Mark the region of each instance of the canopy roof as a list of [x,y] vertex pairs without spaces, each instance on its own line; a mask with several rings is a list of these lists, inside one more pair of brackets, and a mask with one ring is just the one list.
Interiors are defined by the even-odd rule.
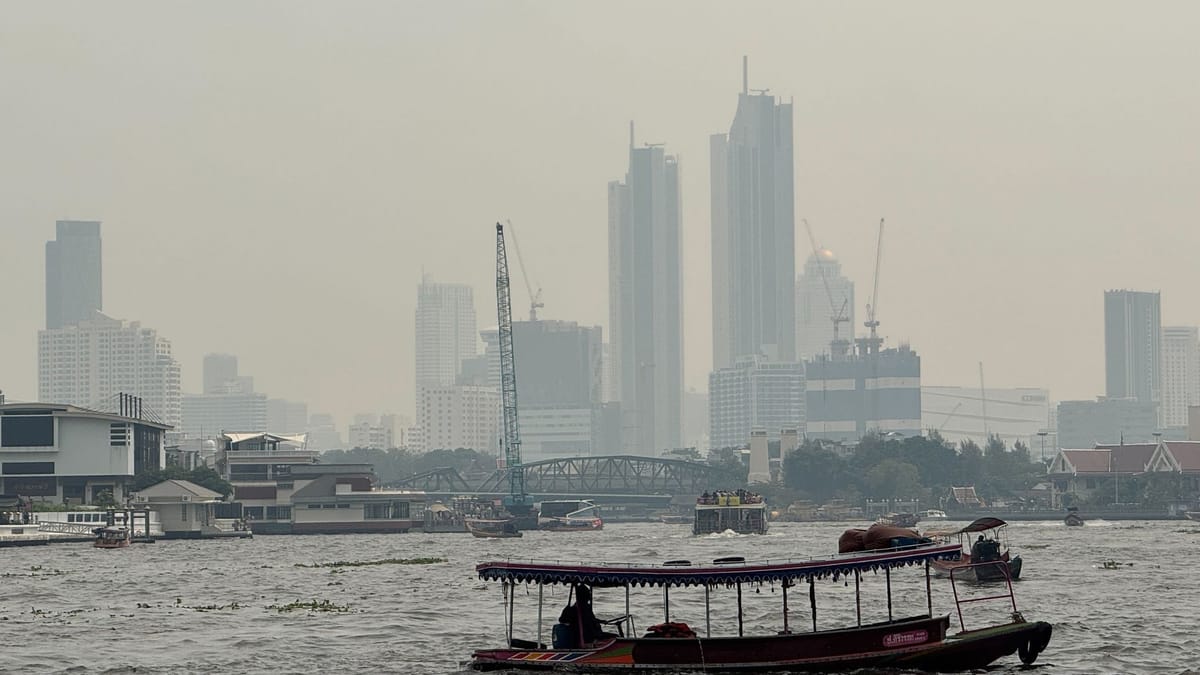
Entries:
[[890,549],[804,560],[762,561],[745,562],[738,557],[725,564],[716,562],[694,566],[689,561],[675,561],[661,565],[611,564],[589,565],[529,561],[525,562],[501,561],[479,563],[476,568],[481,579],[520,583],[561,584],[585,583],[595,586],[702,586],[791,581],[831,577],[836,579],[854,572],[896,568],[923,563],[928,560],[955,559],[961,555],[961,547],[956,545],[926,545],[897,549]]
[[926,536],[950,536],[967,533],[982,532],[1000,527],[1004,527],[1008,524],[1000,519],[992,517],[983,517],[958,530],[938,531],[925,532]]

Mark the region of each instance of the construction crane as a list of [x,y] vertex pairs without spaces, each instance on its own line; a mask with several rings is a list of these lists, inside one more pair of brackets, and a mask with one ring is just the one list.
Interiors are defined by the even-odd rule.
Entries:
[[990,439],[990,431],[987,410],[987,402],[986,389],[984,385],[984,370],[982,360],[979,363],[979,370],[980,390],[982,410],[982,418],[984,427],[985,445]]
[[505,461],[509,479],[509,494],[504,500],[504,505],[510,513],[520,519],[529,515],[533,504],[532,497],[526,494],[523,469],[521,462],[515,363],[513,347],[513,333],[509,275],[503,225],[496,223],[496,281],[503,423],[503,440]]
[[517,254],[518,260],[530,299],[530,321],[537,321],[537,309],[544,307],[544,303],[541,301],[542,291],[540,285],[535,293],[525,266],[523,260],[519,246],[519,242],[510,220],[506,220],[511,235],[513,240],[514,248]]
[[845,355],[848,345],[848,341],[839,339],[839,324],[843,322],[850,322],[847,313],[849,299],[844,297],[841,307],[837,307],[828,279],[820,249],[817,244],[810,224],[806,219],[802,219],[805,225],[813,252],[813,256],[817,261],[821,271],[821,277],[830,305],[830,318],[833,324],[833,339],[831,343],[831,356],[840,357]]
[[880,218],[877,242],[877,255],[875,267],[873,289],[870,301],[866,306],[867,321],[863,325],[869,329],[869,336],[866,341],[868,353],[874,354],[879,352],[882,341],[877,334],[877,328],[880,324],[876,317],[879,288],[879,275],[881,263],[882,242],[884,219]]

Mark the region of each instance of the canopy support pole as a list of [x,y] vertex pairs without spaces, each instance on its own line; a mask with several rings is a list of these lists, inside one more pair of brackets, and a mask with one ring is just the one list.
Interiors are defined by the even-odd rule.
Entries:
[[710,603],[710,587],[706,582],[705,587],[705,607],[706,629],[706,637],[711,637],[711,626]]
[[513,636],[513,606],[515,602],[515,583],[508,583],[508,604],[507,631],[508,643],[511,647]]
[[860,571],[855,569],[855,588],[856,610],[857,625],[861,628],[861,607],[860,584]]
[[664,584],[663,590],[664,600],[664,622],[670,622],[669,611],[669,584]]
[[790,633],[788,621],[788,602],[787,591],[789,584],[789,580],[785,578],[782,583],[783,613],[783,633],[786,634]]
[[810,576],[809,579],[809,586],[810,606],[812,618],[813,631],[817,632],[817,609],[815,591],[815,582],[814,578]]
[[890,578],[890,567],[885,568],[885,575],[887,587],[888,614],[889,620],[889,624],[893,619],[893,611],[892,596]]
[[741,583],[737,583],[737,608],[738,630],[738,636],[743,637],[743,618],[742,595]]
[[625,586],[625,618],[628,637],[633,637],[633,628],[632,617],[630,611],[630,587],[628,583]]
[[538,609],[537,630],[537,641],[538,647],[540,650],[542,644],[543,628],[543,599],[544,585],[539,583]]
[[925,565],[925,570],[927,599],[928,615],[932,618],[932,600],[930,574],[930,561],[926,558]]

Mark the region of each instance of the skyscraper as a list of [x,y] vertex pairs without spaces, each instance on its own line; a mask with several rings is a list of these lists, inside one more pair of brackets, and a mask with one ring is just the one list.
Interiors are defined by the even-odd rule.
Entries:
[[743,88],[729,133],[710,136],[714,369],[729,368],[739,357],[762,354],[773,360],[795,361],[794,175],[792,105],[777,102],[775,97],[748,88],[747,65],[743,61]]
[[810,360],[821,354],[831,354],[830,345],[834,338],[834,330],[832,318],[835,314],[847,320],[838,326],[838,339],[850,341],[853,337],[855,297],[853,282],[842,275],[840,263],[829,249],[822,249],[807,259],[803,274],[798,278],[796,286],[796,325],[797,359]]
[[418,392],[423,386],[446,386],[454,384],[463,359],[474,357],[477,352],[476,314],[474,309],[472,287],[460,284],[434,283],[426,276],[419,285],[415,316],[416,352],[416,384]]
[[666,154],[659,144],[635,148],[631,123],[629,166],[624,182],[613,181],[608,184],[609,225],[609,253],[610,347],[621,410],[623,446],[630,453],[656,455],[661,450],[680,446],[682,429],[683,355],[682,322],[681,227],[679,165],[676,157]]
[[55,329],[93,318],[102,306],[100,221],[56,221],[56,239],[46,243],[46,329]]
[[228,393],[231,389],[240,388],[238,370],[238,360],[235,355],[225,354],[205,354],[203,361],[203,394],[217,394]]
[[779,440],[784,429],[801,430],[805,429],[805,371],[802,363],[771,361],[761,356],[742,357],[734,367],[714,370],[709,377],[709,445],[711,449],[743,446],[749,443],[751,431],[764,431],[770,440]]
[[1143,403],[1159,404],[1161,400],[1161,334],[1160,293],[1115,290],[1104,292],[1105,314],[1106,396],[1111,399],[1131,398]]
[[1162,328],[1162,413],[1163,427],[1182,427],[1188,425],[1188,407],[1200,405],[1200,329],[1194,326],[1176,326]]

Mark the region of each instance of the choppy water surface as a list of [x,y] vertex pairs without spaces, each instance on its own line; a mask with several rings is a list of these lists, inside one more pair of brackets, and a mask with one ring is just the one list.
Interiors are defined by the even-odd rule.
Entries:
[[[466,535],[260,536],[252,540],[156,543],[117,550],[96,550],[86,543],[0,550],[0,671],[16,673],[338,673],[343,672],[456,673],[473,649],[503,644],[502,595],[499,584],[480,582],[472,572],[476,562],[513,556],[564,560],[656,562],[684,558],[699,562],[726,555],[776,559],[823,555],[835,549],[837,536],[848,524],[775,524],[767,536],[691,537],[688,525],[612,524],[600,533],[527,533],[522,540],[478,540]],[[1054,638],[1036,666],[1052,673],[1183,673],[1200,666],[1196,610],[1200,605],[1200,525],[1184,522],[1101,522],[1070,529],[1059,523],[1017,523],[1009,527],[1013,548],[1025,558],[1024,578],[1015,585],[1018,606],[1028,619],[1054,623]],[[825,580],[816,584],[819,626],[829,628],[854,622],[854,582]],[[783,628],[780,588],[745,589],[746,631],[774,632]],[[914,568],[894,573],[897,617],[924,611],[924,577]],[[675,589],[671,593],[672,618],[704,631],[703,591]],[[535,639],[537,631],[537,588],[517,590],[517,636]],[[639,589],[631,598],[639,629],[663,619],[661,590]],[[887,618],[882,575],[867,575],[862,585],[864,619]],[[296,564],[444,556],[448,563],[307,569]],[[713,591],[713,633],[736,631],[733,592]],[[788,592],[792,630],[811,627],[806,587]],[[598,589],[595,606],[600,616],[624,614],[624,591]],[[953,614],[952,628],[959,626],[947,580],[934,579],[935,612]],[[965,610],[968,629],[1005,613],[996,603],[978,603]],[[544,639],[566,600],[563,589],[546,589]],[[348,612],[280,611],[269,608],[297,601],[328,601]],[[994,672],[1015,672],[1022,669],[1015,655],[1000,662]],[[1133,565],[1104,570],[1106,558]]]

